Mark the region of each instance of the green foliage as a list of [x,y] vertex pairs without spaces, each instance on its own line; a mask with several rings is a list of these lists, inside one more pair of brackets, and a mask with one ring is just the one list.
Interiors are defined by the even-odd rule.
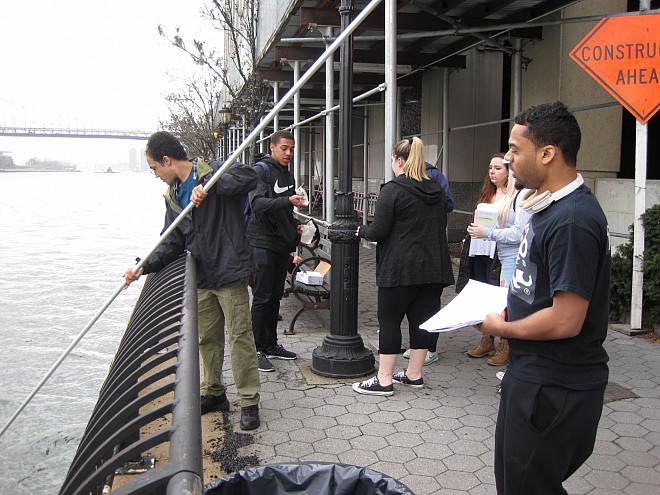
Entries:
[[[660,205],[655,205],[647,210],[642,216],[642,221],[645,233],[645,247],[643,255],[643,267],[644,275],[643,318],[648,323],[660,323]],[[634,241],[632,225],[629,229],[631,241],[618,248],[617,252],[612,258],[610,318],[620,321],[628,316],[630,312],[632,284],[633,250]]]
[[660,322],[660,205],[656,205],[646,211],[643,217],[643,221],[645,230],[644,274],[645,279],[644,286],[645,299],[650,321],[656,323]]

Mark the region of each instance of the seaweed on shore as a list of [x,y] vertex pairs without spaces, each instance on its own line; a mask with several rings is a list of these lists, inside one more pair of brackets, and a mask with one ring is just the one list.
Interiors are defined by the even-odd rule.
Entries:
[[223,413],[223,420],[217,420],[216,423],[226,431],[223,436],[214,440],[210,445],[213,450],[208,450],[204,453],[214,462],[219,462],[222,470],[227,474],[243,469],[249,466],[254,466],[259,464],[259,459],[256,455],[238,456],[238,449],[251,444],[254,442],[254,434],[234,432],[231,424],[228,420],[226,413]]

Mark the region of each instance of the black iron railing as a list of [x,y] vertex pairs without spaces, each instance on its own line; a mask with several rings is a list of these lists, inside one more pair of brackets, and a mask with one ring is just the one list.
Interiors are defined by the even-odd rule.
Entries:
[[142,465],[145,455],[155,449],[167,449],[164,462],[140,474],[124,477],[122,486],[112,488],[112,494],[202,494],[201,414],[200,410],[196,275],[194,259],[188,253],[157,273],[147,277],[88,424],[59,495],[89,494],[102,495],[104,488],[113,486],[116,471],[128,465]]

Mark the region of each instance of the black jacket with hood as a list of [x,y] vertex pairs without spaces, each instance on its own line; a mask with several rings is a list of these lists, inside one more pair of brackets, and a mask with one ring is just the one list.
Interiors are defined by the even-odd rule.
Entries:
[[[248,227],[247,235],[251,246],[268,249],[280,254],[287,254],[295,249],[297,234],[297,226],[301,223],[293,217],[293,208],[288,198],[295,194],[295,182],[288,169],[279,163],[269,155],[256,156],[257,161],[264,161],[270,168],[270,187],[265,172],[261,166],[255,166],[259,181],[256,188],[249,194],[251,211],[254,215]],[[271,190],[270,196],[268,190],[269,186]]]
[[[234,163],[220,177],[210,190],[208,196],[196,207],[191,210],[192,216],[187,215],[157,249],[144,265],[145,273],[157,272],[176,259],[187,249],[197,261],[197,286],[201,289],[215,289],[254,273],[257,269],[251,254],[251,250],[245,235],[243,206],[245,195],[257,185],[257,176],[255,170],[243,164]],[[183,209],[179,204],[170,185],[165,195],[166,211],[163,233]],[[218,161],[208,164],[201,159],[197,159],[197,174],[196,185],[204,184],[223,163]]]
[[371,241],[377,241],[377,255],[376,282],[378,287],[390,287],[436,283],[440,284],[444,287],[454,283],[454,279],[446,233],[447,213],[446,215],[447,196],[441,185],[436,180],[426,179],[419,182],[402,174],[382,186],[377,203],[373,222],[369,225],[360,227],[359,236]]

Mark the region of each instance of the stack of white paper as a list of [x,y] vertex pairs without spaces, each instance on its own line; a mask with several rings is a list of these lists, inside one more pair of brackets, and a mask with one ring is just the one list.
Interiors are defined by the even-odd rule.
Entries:
[[473,325],[483,322],[487,314],[492,313],[501,314],[506,307],[508,290],[507,288],[490,285],[470,279],[467,285],[453,300],[427,321],[420,325],[421,329],[431,332],[446,332]]
[[499,211],[499,205],[495,205],[488,203],[479,203],[475,211],[474,221],[473,223],[487,227],[495,228],[498,227],[497,218]]

